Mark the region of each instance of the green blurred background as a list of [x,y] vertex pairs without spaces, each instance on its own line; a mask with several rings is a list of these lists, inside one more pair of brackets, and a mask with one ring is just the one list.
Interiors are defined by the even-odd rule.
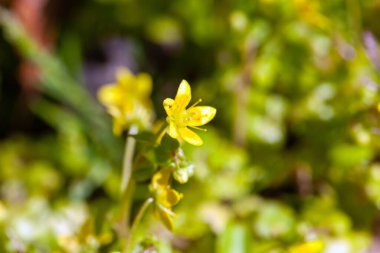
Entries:
[[[199,148],[184,146],[188,159],[194,162],[194,175],[186,185],[176,185],[185,196],[175,210],[178,215],[173,233],[168,232],[154,219],[146,218],[141,252],[283,253],[292,246],[311,240],[323,242],[325,253],[380,253],[380,116],[378,112],[380,71],[380,0],[181,0],[172,1],[134,0],[2,0],[0,17],[0,252],[110,252],[118,250],[115,243],[114,218],[120,196],[119,187],[123,140],[112,135],[110,118],[96,100],[96,91],[103,84],[113,82],[116,68],[125,66],[137,73],[142,71],[151,74],[154,82],[152,98],[157,118],[165,118],[162,102],[166,97],[173,97],[181,80],[186,78],[192,86],[194,99],[201,98],[219,111],[205,133],[200,133],[206,144]],[[147,194],[147,182],[141,179],[134,199],[138,204]]]

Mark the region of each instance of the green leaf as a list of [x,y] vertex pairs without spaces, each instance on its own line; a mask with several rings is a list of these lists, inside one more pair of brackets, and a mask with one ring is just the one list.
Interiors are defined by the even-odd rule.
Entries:
[[159,147],[164,149],[172,151],[178,149],[180,145],[178,141],[176,139],[169,137],[171,136],[166,135],[162,138],[161,143],[161,145]]
[[141,132],[140,132],[134,135],[130,135],[133,137],[139,142],[150,143],[154,143],[155,141],[155,135],[153,133],[145,131]]
[[164,136],[161,142],[161,145],[157,146],[154,151],[155,153],[155,159],[158,164],[163,165],[168,165],[173,155],[173,152],[179,148],[179,142],[175,139],[172,138],[168,136]]
[[145,159],[143,162],[139,163],[139,164],[138,168],[134,171],[132,175],[134,179],[138,182],[141,182],[146,181],[152,177],[156,169],[156,167],[154,163],[153,163],[149,160]]
[[335,164],[341,166],[346,167],[350,167],[354,166],[361,165],[368,163],[373,156],[373,152],[370,148],[366,147],[352,145],[342,144],[334,147],[331,152],[330,155],[331,158]]

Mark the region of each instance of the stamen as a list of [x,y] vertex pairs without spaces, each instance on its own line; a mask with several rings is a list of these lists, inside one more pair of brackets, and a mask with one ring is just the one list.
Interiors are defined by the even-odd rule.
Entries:
[[196,126],[189,126],[189,127],[199,130],[206,132],[207,132],[207,129],[198,127]]
[[192,105],[187,109],[189,109],[195,106],[201,102],[202,102],[202,99],[197,100],[193,105]]

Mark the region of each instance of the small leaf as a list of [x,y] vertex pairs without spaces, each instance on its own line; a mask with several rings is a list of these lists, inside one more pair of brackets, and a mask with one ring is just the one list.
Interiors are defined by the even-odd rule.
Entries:
[[178,149],[180,145],[178,141],[177,140],[170,137],[166,135],[162,138],[160,147],[164,149],[172,151]]
[[148,160],[144,160],[143,162],[139,163],[138,169],[135,170],[132,175],[133,175],[133,177],[137,182],[141,182],[146,181],[152,177],[154,172],[155,172],[156,168],[155,164]]
[[157,147],[154,149],[155,159],[158,164],[163,165],[168,165],[172,157],[174,151],[178,149],[179,147],[179,142],[175,139],[169,137],[168,135],[164,136],[161,142],[161,145]]

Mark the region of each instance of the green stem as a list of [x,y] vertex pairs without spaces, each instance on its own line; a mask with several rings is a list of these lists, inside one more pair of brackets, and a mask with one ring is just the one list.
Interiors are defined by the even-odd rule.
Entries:
[[134,237],[138,226],[142,219],[144,214],[150,205],[155,200],[152,198],[148,198],[143,204],[141,207],[134,220],[131,228],[127,238],[123,253],[130,253],[133,248]]
[[[132,199],[134,186],[133,181],[131,178],[132,172],[143,155],[145,149],[146,151],[147,146],[140,151],[137,155],[133,162],[136,141],[131,135],[137,134],[138,130],[136,126],[131,126],[128,135],[126,142],[123,164],[122,180],[121,185],[122,194],[121,215],[121,234],[120,238],[125,239],[126,243],[123,247],[123,252],[127,252],[131,249],[131,245],[136,228],[139,223],[141,219],[143,214],[149,205],[154,201],[151,197],[144,203],[136,217],[133,222],[131,229],[129,229],[129,222]],[[154,141],[153,145],[155,145],[164,132],[166,128],[166,124],[163,124],[158,132]]]
[[160,128],[157,132],[154,144],[156,145],[160,142],[164,135],[167,127],[168,126],[167,123],[163,123]]
[[129,227],[130,211],[131,213],[130,207],[131,205],[134,188],[133,180],[132,182],[131,180],[126,189],[123,193],[122,196],[120,212],[120,239],[123,240],[125,239],[128,233]]
[[121,190],[124,193],[126,190],[130,180],[132,173],[132,166],[133,158],[136,142],[135,138],[131,136],[137,134],[138,130],[137,126],[132,125],[129,130],[128,136],[126,142],[125,150],[124,154],[123,167],[122,175]]
[[122,196],[121,203],[120,234],[120,238],[122,242],[128,237],[129,231],[129,223],[131,210],[131,206],[133,195],[134,186],[133,182],[131,178],[133,167],[133,158],[135,149],[136,141],[131,135],[136,134],[138,130],[137,126],[132,125],[129,130],[127,139],[126,140],[124,155],[123,162],[122,179],[121,184],[121,188]]

